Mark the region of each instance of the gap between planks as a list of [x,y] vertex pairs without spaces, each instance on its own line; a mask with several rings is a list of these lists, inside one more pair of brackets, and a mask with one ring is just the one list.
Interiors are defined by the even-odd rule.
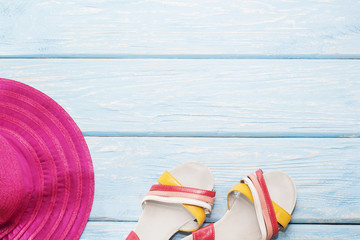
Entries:
[[[351,225],[360,225],[360,223],[347,223],[337,222],[329,223],[323,222],[325,223],[317,222],[296,222],[294,223],[290,222],[289,225]],[[139,221],[129,220],[103,220],[93,219],[89,219],[88,222],[101,223],[107,223],[111,222],[116,223],[136,223]],[[209,222],[205,221],[204,225],[205,227],[208,223],[209,224],[214,222]]]
[[49,54],[35,54],[33,55],[0,55],[0,59],[271,59],[282,59],[286,60],[299,59],[313,59],[326,60],[330,59],[337,60],[360,60],[360,54],[281,54],[277,55],[257,54],[63,54],[59,55]]
[[[281,231],[276,239],[302,239],[300,240],[309,239],[358,239],[360,229],[358,225],[356,226],[342,226],[340,225],[336,226],[322,225],[302,224],[292,225],[289,229],[288,228],[285,232]],[[135,223],[92,223],[94,222],[88,224],[81,238],[85,240],[96,239],[124,239],[128,234],[135,227]],[[185,234],[179,233],[170,239],[179,240],[186,236]]]
[[84,131],[83,135],[87,137],[161,137],[178,138],[180,137],[185,138],[189,137],[190,138],[360,138],[360,133],[355,132],[353,133],[298,133],[294,132],[284,133],[267,133],[263,132],[259,133],[249,132],[250,133],[243,132],[225,133],[227,132],[221,133],[203,132],[199,133],[195,132],[143,132],[98,132]]

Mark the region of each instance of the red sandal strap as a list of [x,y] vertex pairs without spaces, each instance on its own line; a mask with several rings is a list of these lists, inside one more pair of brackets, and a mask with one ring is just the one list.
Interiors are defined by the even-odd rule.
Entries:
[[194,232],[193,231],[192,237],[193,235],[193,240],[215,240],[215,233],[214,224],[212,223],[208,225],[207,226],[200,229]]
[[150,191],[165,191],[178,192],[189,193],[206,196],[209,197],[215,197],[216,193],[216,191],[210,191],[202,189],[193,188],[181,186],[177,186],[165,185],[156,184],[151,187]]
[[132,230],[126,239],[127,240],[140,240],[136,233],[133,231]]
[[259,169],[256,173],[258,180],[262,189],[263,194],[266,202],[267,207],[270,217],[274,236],[278,234],[278,226],[274,208],[272,202],[267,186],[264,178],[263,173],[261,169]]

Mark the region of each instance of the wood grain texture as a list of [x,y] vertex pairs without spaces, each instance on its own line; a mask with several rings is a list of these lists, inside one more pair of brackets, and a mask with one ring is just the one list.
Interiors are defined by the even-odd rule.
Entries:
[[[295,224],[291,224],[285,232],[280,231],[277,240],[285,240],[289,239],[294,240],[312,240],[317,239],[321,240],[325,239],[329,240],[348,239],[358,239],[360,232],[360,225],[311,225]],[[96,240],[100,239],[113,240],[125,239],[130,231],[134,229],[136,223],[132,222],[88,222],[85,230],[80,240]],[[182,239],[185,235],[181,233],[177,233],[171,240],[178,240]]]
[[214,174],[216,185],[217,196],[213,212],[207,221],[213,222],[221,218],[226,211],[226,196],[231,187],[245,176],[261,167],[265,172],[271,170],[281,170],[291,175],[296,184],[298,196],[296,210],[292,218],[292,223],[360,223],[360,183],[359,179],[360,167],[359,161],[360,149],[360,139],[250,139],[228,138],[224,139],[210,138],[108,138],[86,137],[94,161],[96,184],[94,205],[91,214],[91,220],[124,221],[136,221],[141,213],[140,202],[150,187],[163,172],[181,163],[189,161],[198,161],[207,164]]
[[145,136],[232,136],[279,137],[360,137],[360,61],[352,60],[217,60],[212,59],[204,60],[95,60],[61,60],[57,59],[35,60],[4,60],[0,61],[0,76],[21,81],[39,89],[57,100],[74,118],[86,135]]
[[[358,239],[360,235],[360,63],[360,1],[336,0],[253,1],[209,0],[188,1],[138,0],[72,0],[68,1],[28,0],[2,0],[0,6],[0,76],[24,82],[48,94],[63,106],[77,122],[85,135],[93,158],[96,178],[95,199],[89,222],[81,239],[124,239],[134,227],[141,212],[140,203],[146,192],[162,172],[186,161],[199,161],[207,164],[213,171],[216,183],[217,197],[213,212],[206,222],[213,222],[221,218],[226,210],[226,192],[242,177],[260,167],[265,171],[280,169],[292,176],[297,186],[298,200],[292,223],[285,233],[281,232],[278,239]],[[177,234],[172,240],[180,240],[185,235]],[[323,60],[291,60],[314,58]]]
[[82,55],[91,56],[106,56],[117,55],[121,57],[137,54],[259,54],[265,57],[270,54],[276,55],[319,54],[360,54],[360,26],[360,1],[328,0],[299,0],[287,2],[279,0],[268,2],[257,1],[201,0],[194,2],[183,0],[172,1],[150,0],[121,1],[77,0],[70,1],[26,0],[5,0],[0,3],[0,56],[65,56],[69,57]]

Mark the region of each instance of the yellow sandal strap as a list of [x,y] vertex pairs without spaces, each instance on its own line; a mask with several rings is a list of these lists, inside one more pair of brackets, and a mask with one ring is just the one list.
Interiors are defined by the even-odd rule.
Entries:
[[[182,205],[195,217],[196,221],[197,219],[198,226],[196,229],[190,230],[181,230],[180,228],[180,231],[187,232],[191,232],[195,231],[200,228],[200,227],[204,222],[206,217],[205,210],[201,207],[185,204]],[[166,171],[158,178],[158,182],[163,185],[180,186],[184,186],[173,176],[172,176],[170,172]]]

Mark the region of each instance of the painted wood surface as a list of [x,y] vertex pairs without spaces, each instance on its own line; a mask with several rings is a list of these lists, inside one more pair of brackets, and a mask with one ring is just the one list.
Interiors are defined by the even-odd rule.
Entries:
[[[360,225],[313,225],[295,224],[291,224],[285,232],[280,232],[276,240],[283,240],[287,239],[296,240],[317,239],[321,240],[325,239],[329,240],[348,239],[358,239],[360,235]],[[95,240],[99,239],[114,240],[124,239],[127,235],[134,227],[136,223],[118,222],[109,222],[103,223],[93,222],[89,222],[84,233],[81,238],[83,240]],[[172,238],[172,240],[179,240],[186,235],[179,233]]]
[[[214,222],[222,216],[226,209],[225,196],[230,187],[242,177],[260,167],[265,170],[280,169],[288,173],[294,178],[298,191],[297,207],[290,227],[276,239],[358,239],[360,235],[360,143],[360,26],[360,1],[335,0],[255,1],[210,0],[188,1],[137,0],[131,1],[78,0],[68,1],[26,0],[3,0],[0,5],[0,76],[21,81],[39,89],[58,101],[74,118],[86,136],[93,158],[96,177],[96,189],[94,206],[82,239],[123,239],[134,226],[141,212],[140,201],[162,171],[187,161],[205,162],[213,170],[218,194],[213,213],[207,222]],[[173,239],[181,239],[184,235],[178,234]]]
[[207,221],[213,222],[221,218],[226,211],[226,196],[228,191],[245,176],[261,167],[265,172],[271,170],[281,170],[291,175],[297,186],[298,196],[296,210],[292,218],[292,223],[360,223],[360,183],[359,179],[360,167],[359,161],[360,149],[360,139],[289,139],[209,138],[136,138],[132,137],[112,138],[86,137],[94,162],[96,182],[95,199],[90,219],[98,221],[136,221],[141,213],[140,202],[151,186],[164,171],[184,162],[191,161],[203,162],[209,166],[215,177],[217,196],[213,212]]
[[55,99],[73,116],[85,135],[118,136],[200,136],[285,137],[341,137],[345,136],[360,137],[360,61],[352,60],[221,60],[208,59],[204,60],[105,60],[55,59],[40,60],[28,59],[22,60],[10,59],[1,59],[0,64],[0,75],[27,83],[41,90]]
[[333,0],[329,1],[318,0],[274,1],[255,1],[209,0],[189,1],[185,0],[169,1],[154,0],[144,1],[140,0],[130,1],[77,0],[69,1],[27,0],[2,0],[0,6],[0,55],[4,57],[21,56],[49,57],[60,56],[72,57],[83,56],[128,57],[135,54],[170,54],[195,56],[201,54],[231,54],[258,54],[260,58],[270,55],[290,56],[308,54],[313,57],[318,54],[335,55],[340,54],[360,56],[360,32],[359,24],[360,1]]

